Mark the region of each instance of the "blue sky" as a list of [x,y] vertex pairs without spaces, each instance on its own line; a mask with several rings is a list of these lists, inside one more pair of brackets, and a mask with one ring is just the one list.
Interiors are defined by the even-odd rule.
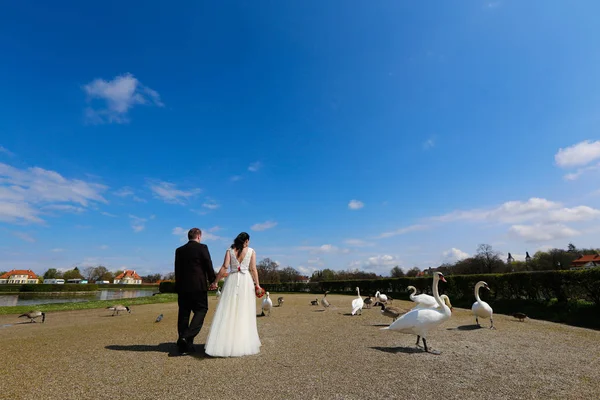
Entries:
[[225,249],[239,232],[248,231],[259,258],[268,257],[307,273],[320,268],[358,268],[385,274],[395,265],[424,268],[472,254],[479,243],[488,243],[504,254],[509,251],[518,258],[549,246],[598,246],[599,193],[600,55],[596,41],[600,31],[596,19],[600,5],[592,1],[566,5],[557,1],[380,2],[374,5],[361,2],[184,2],[166,5],[162,2],[55,2],[44,4],[25,1],[4,5],[0,20],[0,269],[29,268],[41,273],[50,267],[63,268],[103,264],[111,269],[132,268],[141,273],[172,271],[173,253],[190,227],[201,227],[216,266],[221,264]]

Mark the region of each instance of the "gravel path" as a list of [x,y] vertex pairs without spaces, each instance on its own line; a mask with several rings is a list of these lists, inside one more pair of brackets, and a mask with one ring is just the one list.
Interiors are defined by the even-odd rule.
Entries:
[[[379,329],[392,321],[381,315],[378,308],[364,309],[362,316],[349,316],[352,297],[328,295],[333,307],[324,312],[320,306],[309,305],[315,295],[287,294],[283,307],[275,307],[270,317],[258,317],[259,332],[263,346],[260,355],[241,358],[216,359],[197,356],[169,357],[175,349],[177,303],[136,306],[129,314],[111,318],[109,310],[88,310],[48,313],[45,323],[29,324],[13,315],[0,316],[0,342],[2,346],[0,361],[0,399],[7,399],[246,399],[251,398],[282,399],[594,399],[600,394],[600,332],[542,321],[530,320],[521,323],[511,317],[495,315],[497,330],[473,329],[474,320],[468,310],[454,309],[452,318],[430,334],[428,345],[442,351],[441,355],[426,354],[414,347],[416,337]],[[217,301],[211,297],[209,314],[196,343],[204,343]],[[395,300],[394,305],[409,309],[413,303]],[[160,324],[153,322],[159,313],[165,314]]]

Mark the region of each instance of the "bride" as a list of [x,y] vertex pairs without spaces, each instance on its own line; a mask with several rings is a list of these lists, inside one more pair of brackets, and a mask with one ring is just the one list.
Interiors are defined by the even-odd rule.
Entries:
[[256,267],[256,256],[254,250],[248,246],[250,237],[247,233],[241,232],[235,239],[230,248],[226,252],[223,264],[218,273],[211,287],[216,287],[218,282],[225,274],[229,266],[229,275],[225,281],[222,292],[211,326],[205,346],[205,354],[215,357],[236,357],[255,354],[259,353],[261,344],[257,331],[255,289],[262,291],[260,287]]

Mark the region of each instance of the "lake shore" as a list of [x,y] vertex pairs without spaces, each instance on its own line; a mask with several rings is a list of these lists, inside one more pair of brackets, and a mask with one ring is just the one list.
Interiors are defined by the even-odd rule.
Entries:
[[[158,295],[132,298],[127,298],[107,300],[93,300],[80,302],[60,303],[52,303],[36,305],[12,306],[8,306],[0,307],[0,315],[19,314],[25,313],[34,310],[38,310],[44,312],[66,311],[105,308],[115,304],[121,304],[127,306],[162,303],[177,302],[177,294],[156,294]],[[88,294],[95,292],[81,292]],[[18,293],[10,293],[13,295]],[[66,292],[59,292],[63,294]]]

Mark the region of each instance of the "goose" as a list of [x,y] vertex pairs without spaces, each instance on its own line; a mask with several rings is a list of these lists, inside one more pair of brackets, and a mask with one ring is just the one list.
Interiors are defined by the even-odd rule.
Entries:
[[491,290],[485,281],[479,281],[475,286],[474,292],[476,300],[472,306],[472,311],[476,318],[476,322],[478,327],[482,327],[479,323],[478,318],[490,318],[491,324],[490,329],[495,329],[493,325],[493,309],[489,305],[489,304],[481,300],[479,296],[479,290],[482,286],[488,290]]
[[34,320],[40,317],[41,315],[42,319],[42,323],[44,323],[45,319],[45,313],[40,311],[30,311],[30,312],[19,315],[19,319],[21,317],[25,317],[29,318],[31,323],[38,322]]
[[368,296],[365,300],[364,298],[364,304],[365,304],[367,308],[371,308],[372,303],[373,305],[373,301],[371,297],[372,296]]
[[352,301],[352,313],[350,314],[354,315],[358,312],[361,316],[362,314],[362,309],[364,305],[364,301],[360,295],[360,292],[359,287],[356,287],[358,297]]
[[424,351],[433,354],[441,354],[441,351],[430,350],[427,345],[426,339],[429,331],[443,323],[451,317],[451,312],[448,306],[443,303],[439,295],[438,288],[438,284],[439,280],[446,281],[442,273],[435,271],[433,277],[433,282],[432,287],[435,299],[440,308],[428,308],[412,310],[401,316],[388,327],[381,329],[397,331],[401,333],[417,335],[417,346],[419,346],[420,339],[423,338]]
[[278,303],[278,307],[281,307],[284,301],[284,298],[282,297],[278,297],[277,301]]
[[527,315],[523,313],[519,312],[515,313],[514,312],[513,317],[518,318],[520,322],[523,322],[527,317]]
[[271,310],[273,305],[271,298],[270,300],[270,294],[267,290],[266,295],[262,302],[262,311],[261,316],[266,316],[265,311],[267,311],[270,317]]
[[160,322],[163,318],[163,314],[160,314],[156,319],[155,321],[156,323]]
[[318,299],[314,299],[316,300],[311,301],[311,305],[312,305],[314,306],[319,304],[319,300]]
[[388,299],[386,295],[385,294],[381,294],[378,290],[375,295],[377,301],[381,303],[386,303]]
[[131,313],[131,309],[127,306],[119,305],[115,305],[113,306],[107,307],[108,310],[112,310],[113,312],[112,316],[119,315],[119,312],[126,311],[129,313]]
[[406,313],[407,311],[401,308],[392,306],[385,306],[385,304],[380,304],[381,308],[381,314],[387,317],[388,317],[392,318],[394,322],[399,316]]
[[323,298],[322,298],[320,302],[321,304],[325,309],[329,307],[330,305],[329,301],[326,298],[326,297],[329,292],[330,291],[326,291]]

